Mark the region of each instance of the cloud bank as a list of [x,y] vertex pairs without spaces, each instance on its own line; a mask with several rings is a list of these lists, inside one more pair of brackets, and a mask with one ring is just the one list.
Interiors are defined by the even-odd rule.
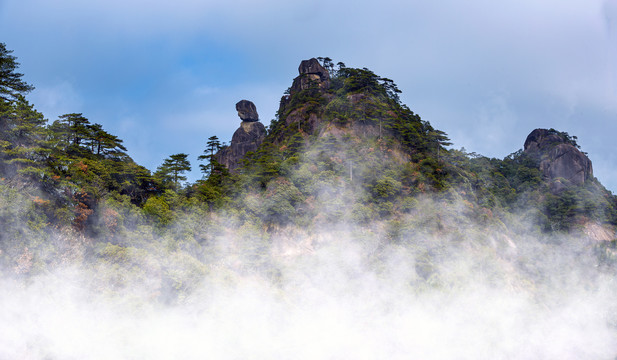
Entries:
[[[332,224],[310,230],[294,227],[282,228],[269,235],[225,215],[204,220],[183,220],[175,225],[179,234],[199,227],[192,239],[208,239],[199,246],[170,242],[164,236],[140,245],[137,234],[145,234],[142,226],[124,240],[128,243],[117,247],[97,238],[97,257],[86,262],[68,261],[49,272],[29,277],[3,276],[0,282],[0,358],[98,359],[120,358],[270,358],[275,359],[374,358],[473,359],[481,358],[546,359],[611,359],[617,352],[617,315],[614,265],[600,261],[594,246],[583,239],[569,236],[549,236],[523,230],[522,223],[490,226],[472,222],[464,214],[465,205],[422,199],[417,211],[399,222],[405,225],[394,233],[391,221],[375,221],[368,225]],[[16,269],[3,269],[12,275]]]

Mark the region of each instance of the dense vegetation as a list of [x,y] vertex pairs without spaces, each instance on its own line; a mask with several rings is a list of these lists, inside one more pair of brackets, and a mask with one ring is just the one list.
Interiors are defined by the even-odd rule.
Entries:
[[[247,155],[244,167],[231,174],[214,156],[222,146],[215,135],[210,137],[200,158],[204,179],[188,184],[183,174],[192,168],[187,154],[171,154],[154,173],[132,161],[120,139],[79,113],[64,114],[50,124],[25,98],[33,86],[22,81],[16,60],[4,44],[0,44],[0,227],[0,263],[15,274],[34,274],[68,259],[95,259],[116,264],[119,272],[144,266],[157,266],[168,287],[181,290],[191,286],[187,280],[204,269],[212,238],[231,226],[247,236],[267,241],[269,235],[292,224],[308,230],[324,224],[354,223],[365,227],[382,220],[389,240],[397,241],[410,231],[410,220],[426,211],[418,204],[428,195],[441,202],[464,206],[456,216],[496,225],[516,214],[528,219],[538,232],[569,231],[589,220],[617,226],[617,200],[596,179],[553,195],[534,160],[519,150],[502,160],[448,148],[451,144],[445,133],[436,129],[399,101],[399,90],[392,80],[380,77],[367,69],[348,68],[341,62],[336,68],[328,57],[320,60],[332,77],[328,89],[315,86],[285,95],[260,150]],[[159,252],[161,263],[146,264],[141,252]],[[182,257],[185,269],[166,267],[166,258]],[[577,138],[557,132],[575,145]],[[438,217],[431,220],[438,228],[443,221]]]

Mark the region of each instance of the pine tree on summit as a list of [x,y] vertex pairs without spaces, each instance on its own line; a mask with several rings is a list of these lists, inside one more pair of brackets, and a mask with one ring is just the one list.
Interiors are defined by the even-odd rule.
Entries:
[[93,124],[87,126],[89,132],[87,140],[90,144],[92,154],[101,155],[112,155],[119,156],[126,155],[124,152],[128,150],[122,145],[123,141],[116,136],[104,131],[101,124]]
[[182,153],[175,154],[164,160],[163,164],[159,166],[155,174],[159,181],[165,184],[171,182],[172,187],[177,190],[180,186],[180,181],[186,181],[187,177],[181,174],[191,170],[190,162],[188,160],[188,154]]
[[58,120],[54,121],[50,127],[58,146],[59,147],[66,151],[70,150],[75,151],[79,150],[82,140],[88,139],[89,135],[89,128],[90,124],[89,120],[80,113],[71,113],[59,116]]

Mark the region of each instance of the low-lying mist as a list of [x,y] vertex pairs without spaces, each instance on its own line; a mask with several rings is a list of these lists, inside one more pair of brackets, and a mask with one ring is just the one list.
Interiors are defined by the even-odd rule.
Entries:
[[617,291],[614,268],[602,262],[589,240],[563,235],[544,235],[509,224],[492,225],[478,224],[457,213],[458,207],[424,199],[407,218],[395,221],[376,221],[365,225],[330,224],[314,229],[285,226],[273,231],[234,225],[234,221],[219,214],[200,230],[204,233],[187,236],[185,249],[191,249],[189,238],[205,238],[201,253],[191,256],[159,238],[157,247],[115,245],[99,240],[96,260],[85,261],[88,255],[77,256],[34,276],[10,276],[0,280],[0,358],[7,359],[394,359],[613,359],[617,354]]

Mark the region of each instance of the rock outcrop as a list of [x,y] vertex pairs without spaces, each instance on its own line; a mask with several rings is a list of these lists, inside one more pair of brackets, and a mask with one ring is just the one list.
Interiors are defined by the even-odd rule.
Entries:
[[577,148],[567,136],[554,130],[540,129],[535,129],[528,136],[524,145],[524,152],[537,160],[540,168],[545,178],[551,182],[551,189],[555,192],[560,191],[569,185],[583,185],[587,179],[593,178],[593,173],[591,160]]
[[[314,111],[307,111],[307,106],[297,106],[298,104],[291,104],[291,100],[293,96],[304,90],[312,89],[310,96],[316,99],[322,97],[331,99],[333,95],[327,94],[326,90],[330,87],[330,74],[327,69],[322,66],[317,59],[313,58],[307,60],[302,60],[298,68],[299,74],[293,81],[288,94],[282,96],[279,108],[278,113],[284,115],[285,123],[288,127],[300,129],[306,133],[312,133],[321,120]],[[274,143],[278,142],[281,138],[274,138]]]
[[242,100],[236,104],[236,108],[238,115],[242,121],[240,127],[234,133],[230,145],[220,150],[216,155],[217,161],[224,165],[233,173],[241,164],[241,161],[249,151],[256,151],[263,142],[266,135],[266,130],[263,124],[259,120],[257,111],[255,105],[250,101],[246,100]]
[[255,122],[259,121],[259,117],[255,105],[250,101],[246,100],[242,100],[236,104],[236,109],[240,118],[244,122]]
[[327,69],[322,66],[317,59],[313,58],[308,60],[303,60],[298,68],[299,72],[299,76],[295,78],[290,91],[293,93],[308,89],[312,86],[316,86],[322,89],[327,89],[330,84],[330,75]]

